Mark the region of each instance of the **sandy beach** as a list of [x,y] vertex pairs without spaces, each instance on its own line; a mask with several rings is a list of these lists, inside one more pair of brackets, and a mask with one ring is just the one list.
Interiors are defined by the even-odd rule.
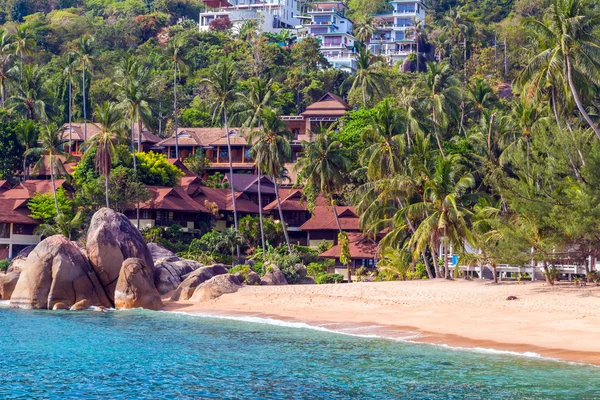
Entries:
[[[248,286],[233,294],[226,294],[215,300],[200,303],[178,302],[167,302],[165,310],[183,312],[233,316],[248,315],[326,326],[331,329],[358,331],[362,333],[460,347],[493,349],[522,353],[533,352],[545,357],[600,365],[600,288],[595,286],[574,287],[567,283],[560,283],[553,287],[541,282],[525,283],[508,282],[496,285],[481,281],[434,281],[387,282],[328,285]],[[517,300],[506,300],[508,296],[516,296]]]

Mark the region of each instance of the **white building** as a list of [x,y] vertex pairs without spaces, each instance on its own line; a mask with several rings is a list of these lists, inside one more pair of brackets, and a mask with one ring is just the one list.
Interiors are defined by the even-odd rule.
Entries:
[[310,21],[304,27],[303,35],[319,39],[321,43],[321,51],[334,68],[345,69],[350,71],[354,70],[356,66],[355,55],[355,42],[356,40],[352,34],[353,26],[352,21],[345,16],[348,7],[341,1],[323,1],[321,2],[313,2],[312,7],[308,11]]
[[415,24],[415,19],[419,19],[422,21],[425,17],[425,8],[421,0],[390,0],[393,11],[383,14],[373,15],[378,32],[374,34],[368,46],[370,51],[375,54],[386,56],[391,63],[401,62],[411,53],[417,51],[415,37],[413,29]]
[[232,24],[233,29],[238,28],[245,22],[249,20],[258,20],[260,23],[259,30],[264,33],[267,32],[278,32],[281,28],[290,29],[294,28],[300,24],[300,20],[297,18],[300,13],[300,6],[298,0],[230,0],[230,2],[219,0],[205,0],[205,4],[213,9],[199,14],[199,31],[209,31],[210,23],[216,19],[221,18],[228,18]]

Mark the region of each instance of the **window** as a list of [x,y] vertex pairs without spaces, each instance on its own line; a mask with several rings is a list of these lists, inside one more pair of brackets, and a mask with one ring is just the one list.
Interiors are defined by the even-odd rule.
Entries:
[[246,162],[249,162],[253,160],[252,154],[251,153],[251,149],[247,148],[244,151],[244,158]]
[[325,37],[324,40],[324,45],[327,46],[340,46],[342,42],[342,40],[341,36],[334,36],[332,37]]
[[0,224],[0,238],[9,238],[10,236],[10,224],[6,223],[2,223],[4,224]]
[[25,224],[14,224],[13,227],[13,232],[14,234],[25,235],[33,235],[33,232],[35,228],[35,225]]
[[140,210],[140,218],[143,219],[152,219],[152,210],[143,209],[145,210]]
[[327,27],[318,27],[316,28],[311,28],[311,33],[314,35],[319,34],[323,34],[327,33],[328,29]]
[[221,160],[223,159],[227,159],[228,157],[228,150],[226,149],[221,149],[219,152],[219,156]]
[[169,158],[176,158],[176,151],[175,147],[171,147],[170,150],[168,157]]
[[396,32],[396,40],[404,40],[405,38],[405,32]]
[[361,259],[361,266],[369,268],[373,268],[375,265],[374,259]]

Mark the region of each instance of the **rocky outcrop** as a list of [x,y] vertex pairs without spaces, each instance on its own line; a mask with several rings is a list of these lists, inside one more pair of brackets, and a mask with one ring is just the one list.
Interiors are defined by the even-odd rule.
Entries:
[[4,274],[0,273],[0,300],[8,300],[10,299],[15,288],[21,272],[20,270]]
[[249,271],[241,271],[234,274],[233,274],[240,283],[244,283],[248,285],[260,285],[261,281],[261,279],[259,275],[255,272],[251,270]]
[[175,256],[173,252],[155,243],[147,243],[147,246],[150,252],[152,258],[155,264],[156,264],[158,260],[163,258]]
[[284,275],[278,267],[272,264],[269,264],[265,267],[267,271],[261,280],[261,285],[288,285],[287,281]]
[[114,297],[115,307],[121,309],[141,308],[157,310],[163,307],[160,295],[154,284],[152,271],[148,265],[143,260],[136,258],[128,258],[122,265],[116,286]]
[[198,286],[216,276],[228,273],[227,272],[227,268],[220,264],[199,268],[184,277],[184,279],[173,294],[171,298],[172,301],[185,301],[191,298]]
[[165,294],[177,288],[182,282],[185,276],[198,269],[204,267],[204,265],[196,261],[188,260],[173,256],[170,257],[162,258],[156,261],[154,267],[154,284],[161,295]]
[[307,267],[303,264],[297,263],[299,264],[295,264],[294,269],[296,272],[298,276],[299,280],[300,280],[304,279],[307,275]]
[[87,310],[93,305],[86,299],[84,299],[79,301],[70,307],[70,310],[73,311],[82,311]]
[[140,258],[149,268],[153,268],[153,260],[150,252],[140,233],[125,215],[103,207],[93,215],[87,237],[87,250],[89,259],[109,299],[114,302],[114,293],[117,281],[123,262],[129,258]]
[[10,264],[6,272],[9,273],[15,272],[19,272],[22,270],[26,260],[28,256],[35,247],[35,245],[32,245],[25,248],[21,251],[12,259]]
[[196,302],[210,301],[223,295],[224,294],[237,292],[241,285],[237,278],[230,274],[225,274],[223,275],[218,275],[203,283],[196,288],[190,300]]
[[25,264],[10,300],[11,306],[22,308],[47,309],[52,309],[57,302],[70,306],[83,299],[87,299],[92,305],[105,306],[111,306],[102,286],[88,260],[74,243],[59,234],[48,238],[39,243],[27,258]]

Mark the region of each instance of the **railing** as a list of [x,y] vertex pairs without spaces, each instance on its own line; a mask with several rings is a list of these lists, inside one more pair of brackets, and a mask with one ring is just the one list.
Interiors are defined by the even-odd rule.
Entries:
[[[242,157],[240,156],[232,156],[231,161],[233,163],[253,163],[254,161],[252,157],[247,156],[242,159]],[[216,157],[210,157],[208,158],[211,163],[229,163],[229,157],[227,156],[223,156],[218,158]]]

